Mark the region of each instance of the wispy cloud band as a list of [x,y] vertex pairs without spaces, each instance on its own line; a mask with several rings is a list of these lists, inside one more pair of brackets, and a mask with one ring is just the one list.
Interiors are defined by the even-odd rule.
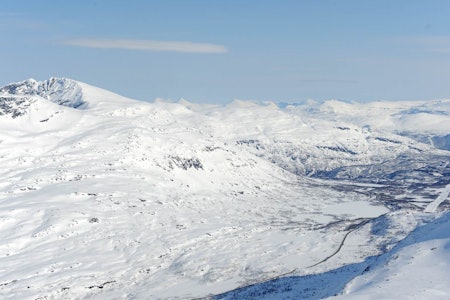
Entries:
[[399,41],[404,43],[408,43],[418,45],[426,49],[431,52],[438,53],[450,53],[450,36],[421,36],[417,37],[408,37],[397,39]]
[[62,42],[66,45],[91,48],[112,49],[122,49],[146,51],[154,51],[161,52],[165,51],[191,53],[225,53],[229,51],[225,46],[221,45],[205,43],[197,43],[182,41],[166,41],[144,40],[122,39],[73,39]]

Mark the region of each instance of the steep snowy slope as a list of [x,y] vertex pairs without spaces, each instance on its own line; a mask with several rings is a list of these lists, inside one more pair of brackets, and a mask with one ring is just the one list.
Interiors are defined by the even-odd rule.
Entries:
[[367,268],[366,272],[349,283],[345,289],[344,295],[335,298],[340,299],[385,299],[389,298],[396,299],[450,299],[450,292],[448,287],[450,283],[450,271],[449,267],[450,257],[450,215],[448,214],[415,231],[392,251],[386,255],[379,257],[373,264],[373,268]]
[[[0,236],[0,295],[14,299],[57,298],[142,298],[201,297],[220,293],[288,273],[297,276],[319,274],[381,254],[393,247],[420,223],[417,215],[427,211],[430,216],[448,209],[448,200],[435,201],[450,180],[449,152],[407,137],[390,128],[369,128],[350,115],[340,114],[338,119],[328,113],[298,107],[281,109],[275,105],[236,101],[225,106],[191,104],[185,100],[175,103],[160,101],[149,103],[128,99],[98,88],[69,79],[54,78],[41,82],[30,80],[0,88]],[[397,113],[397,109],[389,109],[389,115]]]
[[[450,276],[448,268],[448,263],[450,252],[448,248],[449,240],[449,223],[450,216],[448,213],[430,222],[429,216],[418,214],[414,216],[419,222],[418,227],[394,247],[380,255],[368,257],[364,260],[325,272],[303,276],[284,276],[260,283],[240,288],[217,296],[218,299],[340,299],[447,299],[450,294],[448,286]],[[384,221],[378,222],[376,227],[378,230],[389,226],[388,217]],[[412,217],[410,213],[409,216],[397,215],[397,223],[401,223]]]

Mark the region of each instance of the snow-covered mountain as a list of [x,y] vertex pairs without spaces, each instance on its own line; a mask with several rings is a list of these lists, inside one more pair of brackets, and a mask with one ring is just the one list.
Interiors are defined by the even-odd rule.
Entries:
[[57,104],[64,106],[76,108],[82,107],[85,103],[82,98],[82,90],[80,84],[73,80],[62,78],[52,78],[46,81],[38,82],[33,79],[29,79],[22,82],[10,84],[1,88],[0,93],[24,96],[39,96]]
[[[447,212],[450,177],[449,161],[450,101],[351,103],[336,101],[280,106],[270,103],[256,103],[237,100],[225,106],[188,103],[185,99],[175,103],[158,100],[152,103],[132,100],[78,81],[61,78],[52,78],[42,82],[27,80],[0,88],[0,231],[0,295],[14,299],[57,298],[126,298],[135,299],[217,297],[277,297],[289,286],[295,297],[323,298],[343,291],[346,283],[370,268],[375,257],[392,253],[404,238]],[[330,287],[319,292],[317,280],[329,281]],[[285,284],[291,280],[302,285]],[[448,295],[450,289],[440,288]]]

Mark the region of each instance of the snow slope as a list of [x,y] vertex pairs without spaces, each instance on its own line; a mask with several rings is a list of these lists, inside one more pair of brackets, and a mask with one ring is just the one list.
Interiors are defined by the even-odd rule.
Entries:
[[[386,249],[380,254],[366,257],[363,261],[357,261],[329,271],[309,275],[295,276],[290,274],[252,285],[247,286],[216,296],[217,299],[362,299],[447,299],[450,295],[449,285],[450,273],[448,266],[450,251],[450,212],[434,216],[430,214],[448,197],[448,186],[441,190],[437,198],[427,206],[425,214],[415,211],[399,211],[387,214],[370,221],[370,236],[376,236],[383,232],[396,228],[401,230],[411,225],[416,228],[394,246]],[[348,231],[347,239],[343,240],[340,250],[345,253],[347,247],[351,247],[355,244],[348,241],[350,235],[359,235],[364,234],[365,226]],[[390,236],[396,236],[400,232],[391,232]]]
[[450,281],[449,263],[450,259],[450,218],[448,214],[415,231],[398,245],[392,252],[385,256],[380,257],[376,262],[376,267],[368,270],[362,275],[357,277],[347,285],[342,296],[336,297],[336,299],[438,299],[450,299],[450,292],[448,288]]
[[[427,222],[448,209],[448,201],[442,196],[436,201],[450,180],[449,152],[401,133],[405,127],[375,126],[373,122],[366,124],[345,104],[333,103],[334,110],[324,109],[330,103],[281,108],[275,105],[236,101],[225,106],[192,104],[185,100],[174,103],[159,100],[151,103],[132,100],[71,79],[52,78],[42,82],[29,80],[0,88],[0,258],[0,296],[9,299],[111,298],[144,299],[192,298],[218,295],[243,286],[264,282],[284,274],[298,278],[327,275],[337,294],[345,285],[333,275],[334,270],[364,263],[367,258],[386,253],[424,221],[420,216],[427,212]],[[373,111],[370,105],[353,106],[362,112],[372,111],[369,121],[387,115],[391,118],[400,112],[433,104],[411,102],[387,105],[385,110]],[[414,132],[431,139],[446,130],[436,129]],[[439,113],[450,106],[446,101],[440,103]]]

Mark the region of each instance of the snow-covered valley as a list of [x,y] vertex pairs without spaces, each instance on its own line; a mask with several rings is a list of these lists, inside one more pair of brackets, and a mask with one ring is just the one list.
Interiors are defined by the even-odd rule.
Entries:
[[[332,100],[323,103],[307,102],[300,105],[278,105],[237,100],[225,106],[190,103],[184,99],[175,103],[158,100],[152,103],[132,100],[86,84],[68,79],[53,78],[42,82],[29,80],[0,88],[0,293],[4,299],[187,299],[206,297],[232,299],[324,298],[333,296],[374,298],[397,293],[406,275],[428,268],[426,272],[440,274],[415,283],[419,297],[432,289],[435,297],[450,297],[450,273],[441,265],[448,262],[448,220],[450,181],[450,101],[348,103]],[[427,266],[426,250],[435,248]],[[377,285],[393,290],[379,294]]]

